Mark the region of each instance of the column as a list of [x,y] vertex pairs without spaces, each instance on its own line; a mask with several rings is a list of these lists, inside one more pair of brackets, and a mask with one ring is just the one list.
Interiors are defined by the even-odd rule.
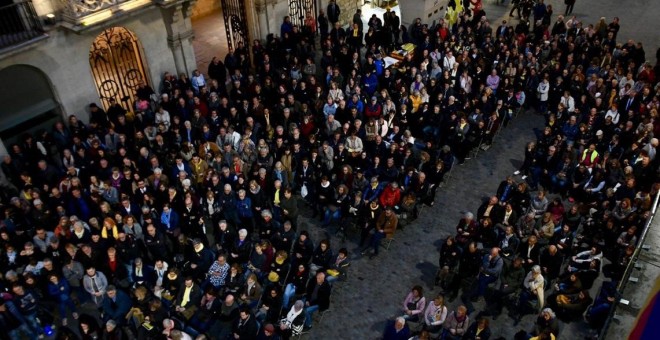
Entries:
[[190,74],[197,66],[196,60],[192,44],[193,35],[191,20],[192,8],[195,2],[186,0],[178,2],[161,4],[161,13],[163,17],[163,21],[166,27],[168,35],[168,45],[172,53],[177,73],[183,73]]
[[168,45],[173,54],[174,61],[177,74],[184,73],[188,74],[187,69],[185,65],[185,58],[183,55],[181,47],[181,40],[174,37],[168,36]]

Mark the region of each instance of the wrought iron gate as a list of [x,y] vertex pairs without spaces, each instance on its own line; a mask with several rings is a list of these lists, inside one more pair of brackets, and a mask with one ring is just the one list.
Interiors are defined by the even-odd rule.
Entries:
[[222,0],[221,2],[228,45],[231,48],[236,49],[241,41],[245,47],[249,46],[248,38],[247,19],[245,4],[246,0]]
[[289,13],[292,23],[302,28],[304,24],[304,20],[308,11],[316,19],[318,14],[317,9],[317,5],[316,0],[289,0]]
[[107,109],[110,105],[110,99],[114,99],[117,103],[121,103],[124,108],[132,111],[132,105],[136,98],[136,89],[140,83],[149,83],[145,69],[138,39],[132,32],[122,27],[113,27],[103,31],[95,40],[91,46],[89,59],[92,72],[102,105]]

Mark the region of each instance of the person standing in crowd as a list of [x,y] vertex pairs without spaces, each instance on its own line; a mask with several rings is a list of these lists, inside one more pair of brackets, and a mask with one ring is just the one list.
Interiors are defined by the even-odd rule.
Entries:
[[336,0],[330,0],[328,5],[327,8],[328,21],[334,26],[339,20],[341,12],[341,10],[339,6],[336,2]]

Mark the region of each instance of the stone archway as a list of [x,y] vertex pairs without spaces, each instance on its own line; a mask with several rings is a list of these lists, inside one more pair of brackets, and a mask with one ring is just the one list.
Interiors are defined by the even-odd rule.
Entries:
[[2,113],[0,117],[0,153],[6,152],[3,146],[16,142],[26,133],[33,133],[42,129],[49,130],[55,122],[62,119],[62,113],[60,105],[57,99],[50,80],[44,72],[34,66],[18,64],[0,70],[0,103],[2,103]]
[[126,109],[131,110],[136,98],[136,87],[143,82],[150,85],[141,46],[137,37],[134,33],[123,27],[112,27],[105,30],[96,37],[90,48],[89,57],[90,66],[92,74],[100,100],[105,109],[109,107],[110,99],[114,99],[117,103],[121,103]]

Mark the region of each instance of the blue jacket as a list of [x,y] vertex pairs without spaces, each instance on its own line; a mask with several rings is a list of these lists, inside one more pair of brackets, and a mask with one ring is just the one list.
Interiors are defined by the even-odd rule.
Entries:
[[379,76],[383,75],[385,69],[383,60],[379,59],[378,59],[374,61],[375,68],[375,72],[377,76]]
[[358,113],[362,114],[364,110],[364,103],[360,100],[358,98],[358,100],[355,104],[352,99],[350,99],[347,104],[347,108],[351,109],[356,106]]
[[161,213],[160,225],[162,225],[163,229],[166,231],[172,231],[178,228],[179,221],[179,217],[177,213],[172,209],[170,207],[170,215],[168,219],[165,213],[166,212]]
[[373,201],[378,201],[378,199],[383,189],[383,186],[380,182],[375,189],[373,188],[371,184],[368,185],[363,194],[363,199],[370,202]]
[[[378,78],[374,72],[373,72],[368,76],[363,78],[363,81],[365,86],[365,90],[369,96],[373,95],[377,89],[378,82]],[[357,110],[360,111],[360,109]]]
[[406,324],[402,330],[397,333],[395,327],[395,322],[393,321],[389,321],[385,331],[382,339],[385,340],[406,340],[410,338],[410,330],[408,325]]
[[49,295],[56,299],[57,301],[62,302],[66,301],[71,299],[70,295],[71,293],[70,287],[66,279],[59,279],[57,286],[50,281],[48,285],[48,289]]
[[252,207],[252,203],[250,198],[246,196],[244,200],[237,199],[236,202],[236,208],[238,213],[238,217],[249,218],[253,217]]
[[103,320],[106,321],[111,320],[115,321],[118,325],[122,325],[124,323],[126,315],[131,308],[132,305],[131,300],[127,294],[119,289],[116,289],[116,295],[114,301],[106,295],[103,301],[102,307],[103,315]]
[[562,132],[566,137],[568,141],[574,141],[577,136],[579,131],[579,127],[577,123],[571,126],[569,122],[566,122],[562,128]]

